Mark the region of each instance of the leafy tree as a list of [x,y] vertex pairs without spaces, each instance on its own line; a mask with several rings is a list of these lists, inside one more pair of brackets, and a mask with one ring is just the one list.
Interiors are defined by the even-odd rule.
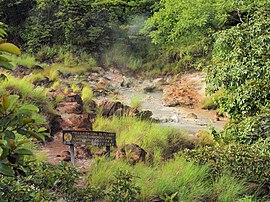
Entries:
[[259,114],[268,109],[269,109],[270,97],[270,86],[269,82],[270,74],[270,51],[269,47],[270,39],[270,27],[269,23],[270,17],[269,3],[265,3],[265,5],[252,9],[253,13],[250,12],[250,16],[242,23],[229,29],[221,31],[215,35],[216,41],[214,47],[213,65],[208,68],[208,77],[209,89],[214,92],[220,88],[224,90],[224,96],[221,100],[221,106],[223,110],[228,112],[233,119],[238,119]]
[[[27,162],[23,156],[32,155],[32,152],[24,147],[25,143],[29,142],[28,138],[33,137],[38,140],[45,141],[45,131],[48,129],[42,127],[40,128],[37,126],[45,124],[45,120],[41,118],[37,114],[39,110],[36,106],[32,105],[21,105],[19,102],[19,96],[15,95],[6,95],[1,97],[0,108],[0,174],[11,176],[25,173],[24,169],[26,168]],[[6,43],[2,38],[6,36],[4,29],[0,29],[0,67],[7,69],[11,69],[12,65],[8,62],[10,62],[4,55],[8,53],[13,54],[20,54],[19,48],[14,45],[10,43]],[[26,137],[26,139],[22,139],[18,138],[19,134]]]

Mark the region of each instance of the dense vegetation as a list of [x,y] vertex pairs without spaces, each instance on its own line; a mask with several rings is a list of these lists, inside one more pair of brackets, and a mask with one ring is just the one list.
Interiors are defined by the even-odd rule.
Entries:
[[[118,0],[1,0],[0,5],[0,66],[1,70],[0,89],[0,201],[93,201],[103,200],[108,201],[147,201],[157,199],[167,201],[269,201],[270,177],[270,136],[270,119],[269,115],[270,93],[270,4],[268,0],[192,0],[130,0],[126,1]],[[98,116],[95,123],[96,130],[108,130],[116,132],[119,147],[129,143],[135,143],[148,150],[146,162],[133,165],[128,161],[108,161],[102,158],[95,161],[87,173],[85,187],[76,187],[76,179],[83,174],[68,164],[51,165],[44,160],[35,160],[33,152],[48,135],[48,123],[55,111],[55,106],[64,98],[60,96],[50,97],[50,91],[61,88],[60,73],[65,76],[71,74],[78,80],[87,71],[95,70],[98,65],[106,68],[113,66],[123,70],[127,68],[142,75],[149,74],[172,74],[197,69],[206,73],[207,89],[212,100],[204,108],[217,108],[218,112],[228,116],[229,122],[222,131],[218,132],[213,129],[204,133],[204,137],[194,142],[190,137],[181,132],[167,128],[133,117],[114,117],[110,119]],[[90,111],[94,94],[90,84],[83,82],[79,88],[77,83],[68,83],[73,92],[80,94],[84,103],[84,111]],[[32,72],[25,79],[17,78],[9,72],[14,64],[27,66],[26,71]],[[39,63],[51,64],[36,72],[30,68]],[[39,87],[36,82],[45,79],[51,81],[50,85]],[[14,56],[20,54],[22,49],[25,54],[18,58]],[[64,94],[70,90],[65,87]]]

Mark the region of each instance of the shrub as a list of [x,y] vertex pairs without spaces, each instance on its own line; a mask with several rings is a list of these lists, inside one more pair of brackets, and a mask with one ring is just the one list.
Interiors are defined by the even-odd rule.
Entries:
[[75,181],[78,177],[78,171],[74,167],[64,164],[52,165],[48,163],[40,162],[42,163],[33,163],[26,173],[26,177],[19,178],[14,176],[15,177],[3,177],[0,183],[0,195],[2,200],[9,201],[55,201],[61,198],[68,198],[69,193],[72,193],[73,188]]
[[128,202],[136,201],[136,199],[140,193],[140,187],[136,185],[133,181],[133,176],[128,172],[130,171],[118,170],[117,170],[114,176],[115,177],[114,181],[111,186],[107,192],[107,195],[108,201],[115,202],[123,202],[130,201]]
[[206,147],[195,150],[188,151],[187,154],[188,158],[197,162],[201,164],[207,164],[214,174],[220,175],[224,171],[228,171],[232,173],[235,177],[244,179],[248,177],[248,181],[255,182],[262,184],[269,183],[270,179],[270,157],[269,153],[270,149],[270,144],[262,144],[255,145],[236,145],[221,147],[222,146],[210,147]]
[[8,74],[4,74],[7,76],[7,80],[2,81],[1,84],[0,95],[4,95],[7,91],[11,92],[20,96],[22,102],[27,103],[32,103],[37,105],[43,113],[53,113],[55,112],[53,104],[49,98],[49,95],[48,90],[42,87],[38,87],[34,88],[30,81],[31,79],[25,79],[16,78]]
[[269,129],[270,123],[270,116],[267,114],[261,114],[263,115],[254,116],[246,118],[240,121],[232,121],[228,124],[226,126],[223,133],[224,133],[225,138],[228,141],[234,140],[242,144],[252,144],[256,142],[261,139],[264,140],[270,137],[270,127]]

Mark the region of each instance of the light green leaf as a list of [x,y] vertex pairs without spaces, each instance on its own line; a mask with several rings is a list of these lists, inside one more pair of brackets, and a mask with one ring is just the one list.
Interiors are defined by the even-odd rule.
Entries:
[[0,44],[0,51],[6,52],[17,55],[20,55],[21,53],[20,49],[18,47],[11,43],[4,43]]

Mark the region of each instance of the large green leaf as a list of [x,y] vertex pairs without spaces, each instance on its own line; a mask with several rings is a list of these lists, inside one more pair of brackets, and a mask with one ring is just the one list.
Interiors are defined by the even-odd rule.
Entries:
[[11,139],[15,139],[15,135],[12,131],[6,130],[4,133],[5,137],[4,137],[6,140]]
[[0,173],[6,176],[14,176],[14,170],[10,167],[2,163],[0,163]]
[[39,111],[38,107],[35,106],[35,105],[27,104],[29,105],[24,105],[19,108],[18,113],[23,113],[31,111],[34,112],[38,112]]
[[3,67],[5,69],[10,70],[14,67],[13,66],[12,64],[8,62],[0,61],[0,67]]
[[5,62],[10,62],[10,60],[6,57],[2,55],[0,55],[0,61]]
[[13,152],[16,154],[25,155],[32,155],[33,154],[32,151],[24,148],[20,148],[22,149],[17,149]]
[[20,55],[21,53],[20,49],[18,47],[11,43],[4,43],[0,44],[0,51],[6,52],[17,55]]

